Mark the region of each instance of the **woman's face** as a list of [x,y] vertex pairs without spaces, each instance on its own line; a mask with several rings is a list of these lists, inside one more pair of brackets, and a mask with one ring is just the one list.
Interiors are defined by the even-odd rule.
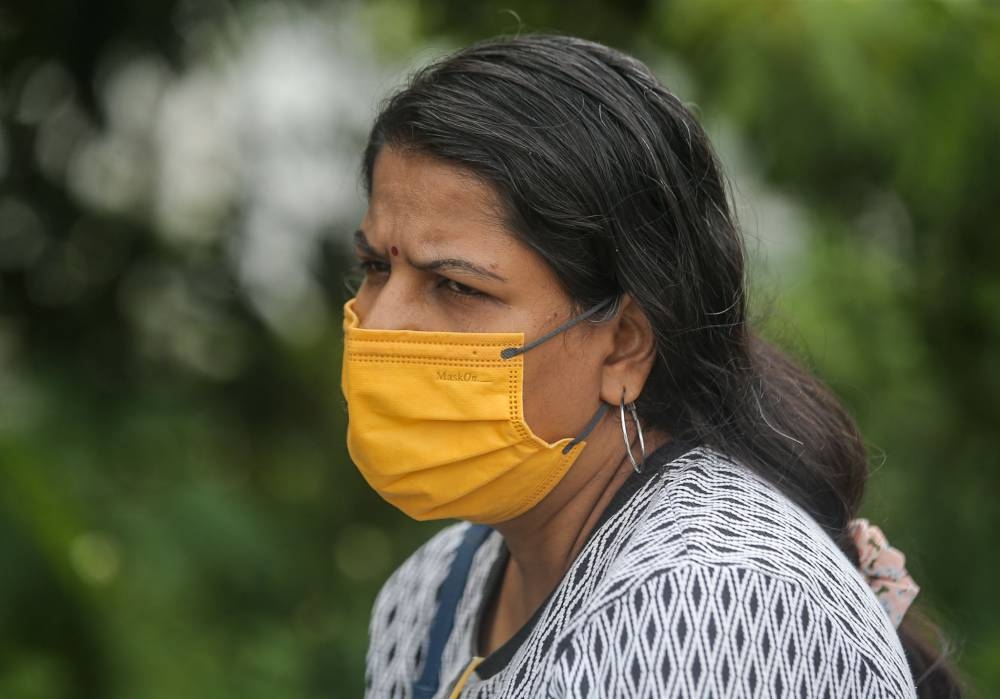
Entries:
[[[523,332],[527,343],[572,317],[571,301],[544,260],[506,229],[498,216],[499,203],[492,188],[461,168],[431,157],[387,146],[382,149],[374,164],[372,189],[368,208],[355,239],[355,250],[365,275],[354,305],[362,328],[466,332]],[[580,323],[524,354],[524,412],[527,423],[538,436],[550,442],[577,435],[597,409],[601,393],[604,359],[612,352],[613,331]]]

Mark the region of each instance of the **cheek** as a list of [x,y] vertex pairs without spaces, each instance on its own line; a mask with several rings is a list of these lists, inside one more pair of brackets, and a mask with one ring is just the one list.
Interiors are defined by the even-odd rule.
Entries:
[[598,356],[581,348],[572,349],[555,338],[550,346],[542,345],[524,354],[523,408],[526,422],[536,435],[550,443],[566,437],[574,437],[582,430],[598,408],[601,382],[600,363]]

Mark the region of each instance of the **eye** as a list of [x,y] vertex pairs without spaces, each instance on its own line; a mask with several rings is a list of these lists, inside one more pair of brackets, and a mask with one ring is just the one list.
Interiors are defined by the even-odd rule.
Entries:
[[438,285],[444,288],[450,292],[460,296],[473,297],[478,296],[485,297],[486,294],[452,279],[442,277]]
[[384,262],[376,260],[360,260],[357,265],[357,268],[367,274],[389,274],[390,266]]

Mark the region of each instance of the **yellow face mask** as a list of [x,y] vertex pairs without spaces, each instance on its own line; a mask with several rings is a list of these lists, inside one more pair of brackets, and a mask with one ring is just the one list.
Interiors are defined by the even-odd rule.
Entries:
[[341,385],[348,407],[347,445],[351,458],[370,485],[386,500],[416,520],[457,518],[485,524],[498,523],[520,515],[538,503],[558,483],[587,445],[584,440],[608,408],[603,402],[579,436],[548,443],[534,434],[523,418],[523,353],[606,307],[607,301],[568,321],[525,346],[523,333],[486,333],[361,329],[351,298],[344,306],[344,346]]

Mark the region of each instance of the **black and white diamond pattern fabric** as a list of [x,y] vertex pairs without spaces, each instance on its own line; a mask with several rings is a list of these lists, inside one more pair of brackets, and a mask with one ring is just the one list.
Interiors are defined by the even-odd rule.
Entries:
[[793,584],[740,568],[683,567],[655,576],[605,608],[565,641],[557,654],[557,667],[547,690],[548,696],[735,697],[851,697],[906,696],[889,692],[877,670],[870,670],[871,660],[854,652],[829,619],[815,619],[807,596]]
[[[898,636],[866,582],[813,519],[755,473],[709,447],[699,446],[665,465],[595,531],[519,644],[501,649],[508,657],[498,670],[473,674],[460,695],[466,699],[623,697],[830,697],[915,697],[913,682]],[[408,698],[423,663],[436,594],[467,524],[446,527],[413,555],[386,581],[373,607],[366,673],[366,697]],[[440,697],[448,698],[455,682],[475,653],[475,624],[491,572],[503,550],[500,535],[494,532],[477,553],[442,660]]]

